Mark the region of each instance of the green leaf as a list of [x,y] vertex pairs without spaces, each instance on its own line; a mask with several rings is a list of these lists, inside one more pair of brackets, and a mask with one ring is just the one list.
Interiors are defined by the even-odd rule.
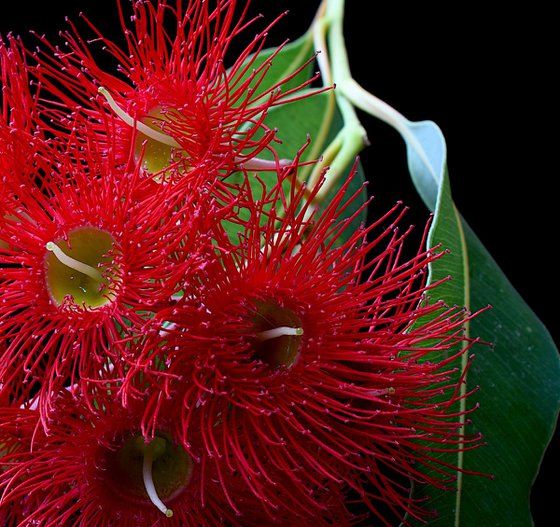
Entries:
[[544,452],[554,430],[560,404],[560,362],[558,352],[547,330],[515,290],[470,228],[464,222],[470,265],[472,308],[476,310],[488,304],[493,308],[471,322],[472,334],[494,343],[494,350],[477,355],[469,375],[469,384],[482,387],[476,397],[481,406],[473,416],[474,428],[481,432],[488,445],[465,456],[465,469],[491,472],[495,481],[480,484],[471,476],[463,494],[461,527],[489,524],[499,527],[532,525],[529,507],[529,494]]
[[472,415],[473,424],[468,426],[468,432],[481,432],[487,445],[465,453],[458,462],[466,471],[487,473],[495,477],[492,481],[480,475],[458,474],[458,493],[433,491],[420,487],[414,490],[417,497],[431,496],[425,506],[438,509],[439,518],[430,522],[430,527],[532,526],[529,505],[530,490],[546,448],[554,430],[560,407],[560,360],[558,352],[548,332],[512,286],[464,220],[459,217],[452,200],[446,168],[446,148],[441,130],[432,122],[407,123],[411,135],[406,138],[410,173],[419,193],[436,215],[430,234],[429,244],[441,243],[452,252],[431,265],[430,281],[451,274],[453,280],[434,290],[450,304],[463,304],[476,311],[490,304],[493,309],[485,311],[470,322],[470,335],[494,344],[494,348],[478,346],[475,359],[468,375],[466,390],[481,387],[470,399],[481,404]]
[[[326,121],[325,116],[330,105],[330,98],[331,94],[327,92],[315,93],[311,90],[302,90],[300,95],[308,95],[296,101],[271,108],[265,120],[265,124],[270,128],[278,130],[277,137],[280,142],[274,146],[279,158],[293,159],[309,139],[311,143],[302,156],[302,160],[310,160],[312,151],[316,141],[320,141],[326,130],[328,142],[340,129],[342,125],[339,117]],[[268,158],[273,159],[270,153]]]
[[[297,100],[270,108],[264,121],[269,128],[278,130],[278,141],[274,146],[277,155],[284,159],[294,159],[307,141],[311,141],[300,159],[307,161],[316,159],[323,151],[326,144],[330,142],[342,128],[343,122],[340,116],[334,109],[334,101],[332,92],[316,92],[317,90],[302,88],[297,93]],[[256,95],[265,93],[280,83],[283,92],[303,86],[310,80],[314,72],[312,35],[308,32],[296,40],[278,48],[265,49],[248,57],[244,64],[248,70],[240,69],[240,75],[234,81],[240,83],[249,78],[255,70],[264,65],[266,69],[265,76],[257,75],[250,85]],[[341,243],[367,219],[367,212],[364,208],[353,220],[338,239],[336,243]],[[358,164],[353,178],[347,190],[348,197],[359,191],[365,181],[362,165]],[[348,216],[352,215],[367,201],[367,193],[364,187],[359,199],[354,200],[344,213]],[[340,175],[325,199],[324,204],[338,191],[349,175],[348,171]],[[226,221],[224,225],[233,242],[237,239],[241,226]],[[267,186],[275,184],[275,179],[271,173],[261,173],[261,178]],[[234,173],[228,179],[229,183],[241,182],[243,175]],[[305,181],[309,171],[304,168],[297,173],[300,180]],[[273,159],[272,153],[264,150],[259,157],[266,159]],[[260,183],[254,180],[255,190],[259,192]],[[240,211],[240,217],[243,217],[244,211]]]
[[[315,93],[311,90],[306,90],[308,96],[288,104],[273,108],[269,113],[265,121],[269,127],[276,128],[279,132],[278,138],[282,141],[276,148],[278,155],[288,159],[293,159],[297,153],[307,141],[311,141],[308,147],[303,154],[302,160],[315,160],[315,153],[324,151],[324,145],[329,144],[343,127],[343,121],[339,113],[331,111],[332,93],[328,92]],[[365,179],[362,164],[358,163],[346,192],[347,199],[362,188],[360,196],[351,203],[345,211],[345,217],[350,217],[367,202],[367,192],[363,185]],[[335,245],[345,242],[367,219],[367,212],[365,207],[352,221],[337,238]],[[337,179],[319,209],[325,206],[347,180],[350,175],[350,168],[345,172],[337,175]],[[347,200],[343,200],[340,206],[344,206]],[[305,171],[302,178],[305,179]]]
[[[431,160],[432,166],[427,168],[414,149],[409,150],[409,159],[411,166],[411,174],[415,175],[424,182],[435,182],[438,186],[437,191],[431,195],[428,183],[426,183],[427,195],[431,197],[435,211],[427,242],[428,246],[444,249],[448,252],[430,265],[429,284],[444,280],[438,287],[430,291],[430,302],[442,300],[449,306],[468,307],[470,299],[470,288],[468,272],[468,254],[461,221],[452,199],[446,167],[441,156],[446,150],[440,143],[439,148],[434,148],[423,158]],[[458,521],[461,504],[463,486],[465,482],[462,473],[458,470],[453,474],[457,479],[457,485],[459,489],[457,493],[425,486],[414,487],[415,498],[426,499],[425,508],[438,511],[438,519],[430,519],[430,525],[438,527],[461,525]],[[465,458],[470,452],[440,452],[433,456],[449,466],[463,467]],[[465,351],[454,365],[457,369],[455,376],[458,383],[462,371],[467,367],[470,353]],[[469,400],[462,399],[450,411],[464,413],[472,404]],[[437,478],[438,474],[425,466],[422,471]],[[469,384],[461,384],[462,396],[469,390]],[[431,356],[430,361],[444,360],[444,356],[439,357]],[[455,349],[445,352],[446,356],[459,351]],[[465,423],[466,417],[462,416],[461,422]],[[489,483],[486,479],[482,483]]]

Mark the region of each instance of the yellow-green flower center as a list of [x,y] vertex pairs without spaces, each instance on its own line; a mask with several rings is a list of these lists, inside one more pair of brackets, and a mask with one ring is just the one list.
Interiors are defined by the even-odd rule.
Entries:
[[89,308],[96,308],[104,305],[113,300],[115,296],[114,282],[119,281],[119,268],[111,261],[117,250],[114,239],[108,232],[92,227],[84,227],[73,230],[69,233],[66,240],[62,238],[46,243],[45,270],[46,284],[52,300],[57,305],[61,305],[67,297],[71,297],[75,304]]
[[134,501],[140,501],[150,502],[162,511],[169,518],[174,512],[164,504],[180,494],[188,485],[191,479],[193,468],[193,460],[182,447],[173,444],[171,439],[164,433],[155,436],[151,442],[146,443],[142,436],[138,435],[126,439],[120,448],[108,456],[107,471],[108,483],[117,493]]

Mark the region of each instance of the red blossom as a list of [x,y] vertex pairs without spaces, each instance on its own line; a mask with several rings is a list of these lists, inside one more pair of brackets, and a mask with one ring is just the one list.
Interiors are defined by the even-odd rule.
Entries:
[[[248,182],[242,192],[250,212],[238,245],[222,251],[194,298],[186,298],[155,316],[164,323],[157,350],[149,339],[143,356],[137,358],[136,367],[144,374],[151,369],[152,381],[171,397],[183,399],[179,434],[200,429],[209,455],[226,460],[259,493],[258,482],[273,479],[268,470],[278,470],[289,475],[294,486],[307,487],[317,476],[343,482],[357,490],[374,512],[381,502],[398,513],[425,514],[409,497],[409,489],[398,478],[445,487],[453,487],[455,467],[447,467],[438,460],[437,451],[457,452],[477,444],[480,438],[466,436],[463,428],[469,409],[459,409],[468,361],[466,355],[473,342],[463,332],[470,315],[460,308],[449,308],[428,298],[437,295],[437,285],[424,286],[429,263],[445,255],[434,250],[422,251],[406,262],[401,257],[405,235],[396,228],[403,211],[398,205],[371,225],[341,237],[353,217],[343,219],[342,212],[358,195],[348,196],[347,183],[320,214],[312,211],[313,196],[319,189],[284,192],[289,175],[281,179],[270,194],[257,192]],[[145,418],[146,428],[157,422],[157,405],[149,404]],[[419,464],[436,468],[430,477],[418,470]],[[226,236],[218,245],[228,247]]]
[[[140,424],[143,408],[139,402],[125,409],[114,398],[98,393],[97,410],[87,407],[77,392],[68,389],[53,399],[50,431],[46,431],[39,426],[40,415],[36,409],[0,407],[0,515],[14,521],[22,510],[25,519],[21,526],[67,527],[71,525],[115,527],[164,525],[171,527],[246,527],[267,525],[317,527],[333,525],[348,527],[356,522],[346,510],[342,495],[325,491],[319,501],[322,507],[304,509],[299,502],[288,502],[282,507],[256,499],[239,476],[229,470],[224,462],[211,465],[200,445],[199,433],[192,433],[187,447],[173,439],[173,406],[164,405],[158,429],[153,438],[146,439],[141,435]],[[222,476],[218,471],[221,464],[221,471],[228,472],[228,494],[216,485]],[[288,486],[273,487],[273,492],[277,497],[287,492]],[[169,513],[165,515],[152,500],[159,500]],[[147,490],[151,482],[156,498],[150,498]],[[147,450],[151,445],[150,460],[146,466]]]
[[[131,351],[129,340],[139,333],[153,312],[173,302],[172,296],[181,292],[178,277],[202,271],[210,246],[209,225],[218,218],[211,202],[201,195],[190,192],[181,200],[169,194],[167,186],[155,186],[148,195],[137,173],[115,168],[92,145],[86,150],[68,145],[63,149],[51,147],[35,152],[35,157],[43,159],[43,172],[38,174],[40,185],[20,185],[15,181],[7,181],[7,187],[14,197],[0,223],[0,237],[8,246],[0,251],[0,266],[2,270],[2,299],[0,307],[0,337],[4,344],[0,357],[0,377],[5,389],[16,394],[37,389],[35,383],[41,383],[41,411],[46,417],[49,394],[62,385],[99,380],[109,366],[121,371],[122,357]],[[74,268],[89,262],[89,276]],[[66,255],[82,261],[77,264],[64,262]]]
[[[112,119],[115,124],[115,133],[121,140],[116,149],[128,156],[131,144],[138,155],[144,140],[146,151],[143,164],[151,172],[163,170],[173,162],[183,162],[184,172],[200,175],[213,168],[220,168],[228,172],[238,165],[247,165],[273,141],[275,132],[267,128],[263,121],[269,108],[302,97],[296,91],[309,81],[293,80],[306,65],[278,80],[268,80],[269,71],[279,50],[261,60],[260,53],[264,45],[268,28],[259,33],[236,58],[228,70],[225,65],[233,41],[252,24],[246,20],[248,1],[241,10],[236,0],[219,0],[212,9],[209,2],[189,0],[184,7],[180,0],[175,6],[164,0],[155,3],[147,1],[132,2],[132,27],[126,22],[125,7],[118,1],[122,29],[126,44],[125,51],[110,38],[103,35],[86,19],[95,37],[86,41],[75,27],[63,34],[66,49],[61,50],[44,40],[47,52],[38,54],[40,66],[36,71],[44,88],[52,93],[56,102],[47,106],[44,111],[64,128],[68,110],[85,112],[94,122]],[[92,50],[92,42],[100,42],[116,65],[116,70],[108,71],[106,62]],[[157,137],[143,134],[148,126]],[[262,163],[254,161],[255,167],[262,167]],[[98,95],[99,88],[104,95]]]

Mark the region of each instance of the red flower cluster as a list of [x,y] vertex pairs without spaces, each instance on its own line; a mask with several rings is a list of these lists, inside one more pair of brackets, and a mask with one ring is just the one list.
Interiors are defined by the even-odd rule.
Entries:
[[440,452],[457,452],[477,445],[480,438],[465,436],[464,364],[471,342],[463,333],[470,314],[428,300],[437,284],[426,286],[427,266],[443,254],[423,249],[407,261],[402,256],[405,234],[396,229],[404,210],[399,204],[370,225],[350,232],[349,224],[366,206],[348,214],[360,196],[349,193],[350,178],[326,206],[318,210],[315,198],[323,182],[309,189],[297,179],[300,160],[268,162],[257,157],[265,149],[273,153],[274,132],[264,125],[268,108],[301,97],[295,73],[281,80],[266,78],[276,54],[259,57],[266,33],[262,32],[226,71],[223,64],[233,38],[247,26],[243,12],[238,19],[235,0],[217,0],[215,7],[192,0],[187,6],[133,2],[133,30],[127,28],[121,13],[128,50],[123,50],[90,27],[118,64],[118,76],[105,72],[75,29],[65,37],[70,49],[63,53],[50,44],[29,64],[18,40],[0,41],[2,100],[0,130],[0,522],[12,526],[244,526],[351,526],[369,518],[386,525],[407,515],[423,518],[430,513],[409,496],[412,483],[453,488],[456,469],[438,456]]

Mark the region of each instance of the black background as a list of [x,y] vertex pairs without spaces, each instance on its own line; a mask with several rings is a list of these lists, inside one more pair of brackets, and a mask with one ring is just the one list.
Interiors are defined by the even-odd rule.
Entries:
[[[507,11],[493,10],[471,3],[462,9],[452,2],[436,7],[423,2],[410,5],[396,1],[390,8],[377,2],[347,0],[345,32],[352,71],[358,82],[412,120],[434,120],[443,131],[448,146],[448,164],[455,203],[463,215],[519,292],[548,328],[556,342],[560,342],[558,323],[558,256],[558,169],[556,161],[558,133],[556,128],[558,83],[552,76],[557,64],[557,39],[552,31],[553,15],[537,3],[515,9],[510,4]],[[360,114],[372,144],[360,155],[380,211],[400,199],[412,208],[407,219],[412,223],[423,224],[428,215],[410,183],[407,171],[404,145],[397,133],[370,117]],[[72,2],[10,2],[10,16],[0,16],[0,34],[11,32],[22,36],[27,44],[34,47],[38,42],[28,34],[30,29],[55,39],[59,30],[66,28],[65,15],[77,22],[79,12],[84,11],[104,33],[119,35],[114,0],[76,0]],[[250,13],[264,13],[266,22],[288,9],[290,13],[270,31],[270,46],[300,35],[308,28],[319,1],[315,0],[253,0]],[[554,517],[557,504],[549,498],[556,471],[560,468],[556,440],[546,457],[532,497],[535,526],[548,525],[544,518]],[[257,22],[254,28],[262,28],[264,23]]]

